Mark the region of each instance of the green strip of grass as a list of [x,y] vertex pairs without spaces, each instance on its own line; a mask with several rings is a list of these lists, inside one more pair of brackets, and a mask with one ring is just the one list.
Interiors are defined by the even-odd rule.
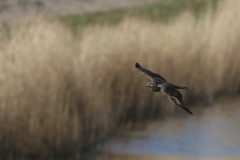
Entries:
[[140,18],[145,18],[153,21],[168,22],[176,17],[182,12],[186,10],[189,10],[193,12],[196,16],[196,18],[200,17],[202,12],[203,14],[209,4],[211,4],[213,8],[216,8],[218,0],[174,0],[171,2],[165,2],[161,1],[143,6],[139,7],[135,7],[125,8],[110,10],[106,12],[102,12],[88,13],[81,15],[69,15],[60,17],[61,21],[62,20],[68,25],[74,29],[81,28],[87,25],[96,25],[94,24],[101,25],[112,25],[117,24],[123,20],[125,16],[130,16]]

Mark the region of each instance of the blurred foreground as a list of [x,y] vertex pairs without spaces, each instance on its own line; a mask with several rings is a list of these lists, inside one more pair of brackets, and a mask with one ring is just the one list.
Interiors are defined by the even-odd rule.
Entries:
[[[0,129],[0,155],[5,158],[30,156],[31,157],[50,157],[54,155],[66,156],[82,153],[83,149],[87,150],[106,139],[110,132],[114,131],[119,125],[138,120],[172,117],[178,115],[188,115],[183,111],[174,105],[161,94],[151,92],[146,86],[148,79],[142,75],[133,67],[137,61],[144,67],[160,74],[169,81],[175,84],[187,86],[190,90],[182,91],[183,99],[191,110],[194,103],[198,105],[213,102],[216,98],[228,95],[238,95],[240,91],[240,47],[239,43],[240,39],[240,2],[236,0],[229,0],[222,3],[214,15],[211,9],[207,10],[206,14],[197,20],[191,12],[187,11],[180,15],[173,21],[167,24],[151,21],[147,19],[142,19],[127,17],[120,23],[115,25],[94,25],[86,26],[80,34],[75,34],[61,22],[55,19],[43,19],[11,26],[4,25],[0,29]],[[193,111],[194,115],[199,113]]]
[[198,114],[193,117],[180,118],[176,119],[169,119],[161,122],[157,121],[147,122],[143,128],[130,131],[119,130],[117,136],[109,139],[101,150],[103,153],[97,156],[96,160],[127,160],[125,159],[133,160],[137,159],[144,160],[155,160],[159,159],[174,160],[211,160],[216,159],[235,160],[240,158],[240,128],[238,124],[240,123],[240,112],[239,108],[240,100],[236,98],[234,99],[227,99],[221,100],[209,108],[199,108],[195,110]]

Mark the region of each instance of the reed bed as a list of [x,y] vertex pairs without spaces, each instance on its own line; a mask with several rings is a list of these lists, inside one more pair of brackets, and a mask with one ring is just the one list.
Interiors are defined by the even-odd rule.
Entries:
[[0,149],[1,155],[33,155],[48,156],[54,154],[73,154],[105,138],[113,128],[117,127],[119,123],[134,120],[142,120],[146,118],[163,117],[170,115],[176,111],[180,114],[186,114],[160,94],[152,92],[145,86],[149,79],[140,74],[134,67],[136,62],[145,67],[160,74],[172,83],[189,87],[188,91],[182,91],[185,103],[191,108],[190,104],[210,102],[220,95],[239,94],[240,90],[240,52],[240,29],[240,1],[230,0],[222,3],[214,17],[210,9],[200,20],[196,20],[191,12],[187,11],[172,22],[167,24],[129,17],[116,26],[87,26],[83,32],[81,38],[76,37],[65,25],[56,20],[48,19],[39,19],[35,21],[10,27],[6,26],[1,28],[0,33],[1,44],[0,49],[0,91]]

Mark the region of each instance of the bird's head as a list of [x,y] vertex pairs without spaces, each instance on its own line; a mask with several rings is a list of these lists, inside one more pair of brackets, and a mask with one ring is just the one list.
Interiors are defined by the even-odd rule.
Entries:
[[160,92],[161,90],[160,86],[159,88],[158,85],[158,84],[154,82],[148,82],[147,84],[147,88],[148,87],[154,92]]
[[148,82],[147,85],[147,87],[158,87],[158,85],[154,82]]

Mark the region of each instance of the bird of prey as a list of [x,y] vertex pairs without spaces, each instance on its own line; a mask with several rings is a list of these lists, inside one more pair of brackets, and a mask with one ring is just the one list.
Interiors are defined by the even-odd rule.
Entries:
[[186,107],[182,99],[182,95],[181,94],[177,89],[188,89],[187,87],[179,86],[169,83],[161,76],[158,74],[152,72],[142,67],[137,63],[136,63],[135,67],[144,75],[145,75],[151,79],[151,80],[152,81],[147,83],[147,87],[148,87],[154,92],[160,92],[160,91],[169,97],[169,99],[175,103],[175,104],[183,109],[192,115],[193,115],[191,111]]

